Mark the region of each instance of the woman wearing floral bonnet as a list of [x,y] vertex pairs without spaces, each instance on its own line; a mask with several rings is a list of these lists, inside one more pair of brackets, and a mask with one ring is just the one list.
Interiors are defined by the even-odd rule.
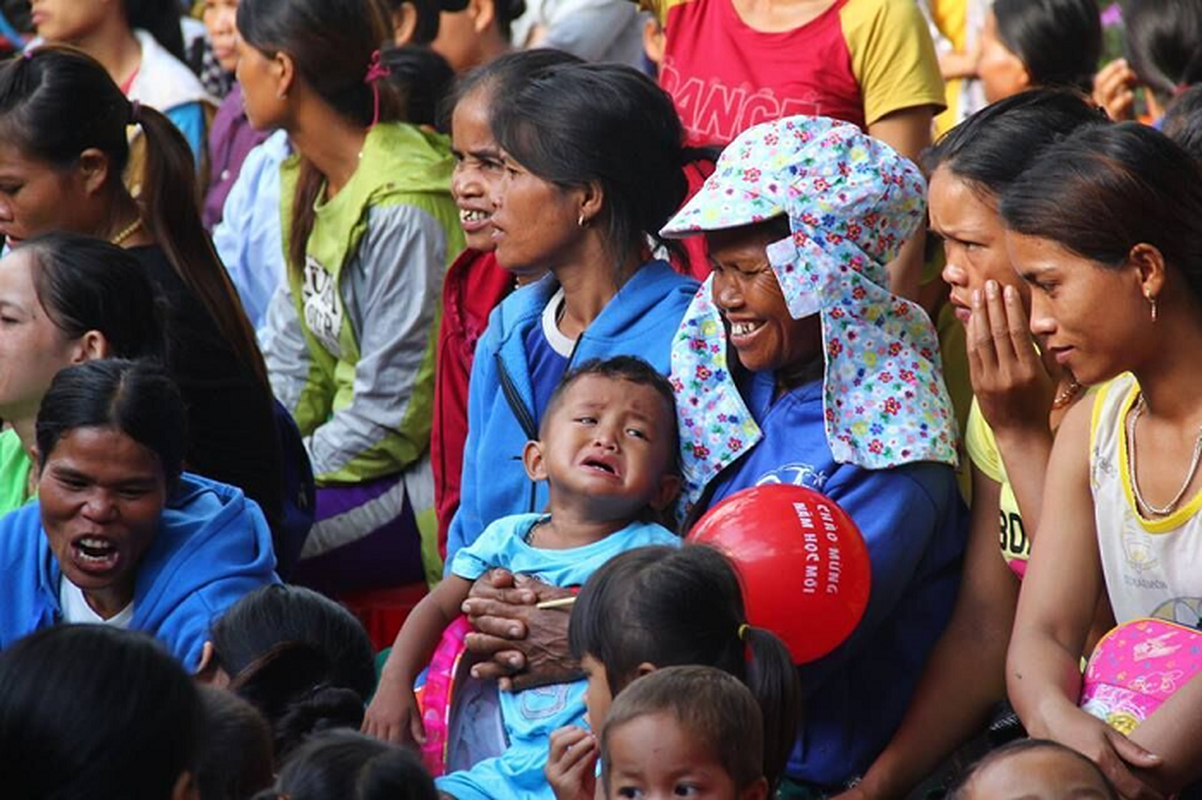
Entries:
[[829,496],[854,519],[867,541],[872,567],[872,590],[867,612],[852,636],[830,655],[799,668],[808,706],[788,771],[791,782],[783,797],[834,794],[858,776],[885,745],[902,718],[927,655],[947,621],[957,588],[966,517],[955,483],[957,429],[942,377],[935,329],[921,308],[888,292],[885,266],[925,218],[925,183],[915,165],[851,125],[824,118],[797,116],[752,127],[728,145],[706,185],[662,231],[665,236],[705,235],[714,271],[687,311],[672,350],[672,378],[677,394],[686,502],[691,519],[741,489],[769,483],[801,484]]

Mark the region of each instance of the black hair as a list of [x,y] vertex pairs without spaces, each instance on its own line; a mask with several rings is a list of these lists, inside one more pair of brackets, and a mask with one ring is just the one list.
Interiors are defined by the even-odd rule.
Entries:
[[667,410],[670,430],[664,432],[671,436],[673,452],[678,453],[673,462],[674,468],[679,471],[678,437],[675,422],[675,396],[671,382],[642,358],[634,356],[617,356],[606,359],[593,358],[576,365],[566,372],[551,394],[542,418],[544,423],[549,419],[563,397],[574,384],[584,377],[594,376],[651,388],[659,395]]
[[1178,96],[1169,107],[1163,118],[1161,130],[1171,139],[1189,153],[1196,161],[1202,161],[1202,86],[1193,86]]
[[141,127],[147,153],[137,201],[144,224],[186,286],[199,298],[229,346],[267,388],[266,370],[252,329],[235,290],[201,222],[199,191],[190,147],[174,123],[150,107],[134,107],[99,62],[72,47],[44,46],[0,66],[0,138],[25,154],[60,170],[70,169],[85,150],[95,147],[107,156],[112,192],[128,193],[121,179],[131,159],[127,128],[136,121]]
[[390,79],[404,98],[405,118],[410,124],[431,126],[446,134],[447,130],[441,123],[439,111],[454,81],[454,72],[445,59],[428,47],[413,45],[390,47],[383,51],[382,59],[389,72]]
[[1202,6],[1196,2],[1177,0],[1130,0],[1123,6],[1123,18],[1128,62],[1141,83],[1150,89],[1164,105],[1183,88],[1202,81]]
[[70,233],[49,233],[27,240],[16,252],[30,256],[33,282],[38,300],[50,320],[69,338],[79,338],[92,329],[103,333],[114,357],[130,359],[147,358],[162,361],[165,357],[165,338],[162,305],[138,260],[126,250],[99,239]]
[[645,662],[661,667],[692,664],[716,667],[746,682],[761,707],[764,726],[763,773],[774,787],[783,775],[801,716],[801,698],[797,672],[785,644],[771,632],[748,625],[738,575],[723,553],[703,545],[686,545],[680,548],[644,547],[619,554],[597,570],[582,589],[571,615],[568,645],[577,660],[589,655],[604,665],[611,693],[616,697],[637,675],[639,665]]
[[384,9],[393,16],[398,13],[403,5],[411,5],[416,15],[416,22],[409,45],[429,45],[439,34],[441,6],[438,0],[383,0]]
[[646,716],[666,713],[686,729],[732,780],[736,792],[741,792],[763,779],[763,729],[762,712],[755,698],[743,683],[728,673],[712,667],[692,665],[659,669],[632,682],[615,700],[610,708],[601,734],[600,751],[603,784],[607,796],[611,796],[610,785],[612,740],[622,725]]
[[929,176],[943,166],[978,192],[997,199],[1021,175],[1043,148],[1083,126],[1109,122],[1105,116],[1086,95],[1071,89],[1042,87],[1021,92],[985,107],[949,131],[922,154],[922,167]]
[[1101,54],[1103,41],[1100,15],[1096,0],[996,0],[992,7],[997,24],[997,35],[1001,42],[1024,63],[1033,85],[1055,85],[1072,86],[1087,92],[1092,89],[1092,82]]
[[407,750],[351,731],[336,731],[314,737],[299,749],[283,768],[273,789],[256,796],[255,800],[276,800],[281,796],[295,800],[436,800],[439,796],[432,780],[415,755]]
[[1168,265],[1181,271],[1195,296],[1202,297],[1202,232],[1197,223],[1202,217],[1202,175],[1196,162],[1161,132],[1134,122],[1117,124],[1087,126],[1045,149],[1018,180],[1004,194],[1000,210],[1007,227],[1017,233],[1048,240],[1103,267],[1118,268],[1126,264],[1132,248],[1141,242],[1157,247]]
[[159,800],[169,797],[181,774],[195,770],[203,712],[196,686],[179,663],[148,635],[101,625],[57,625],[31,634],[0,654],[0,768],[6,797],[70,800]]
[[[237,11],[237,29],[244,42],[271,57],[283,51],[293,60],[298,75],[309,85],[319,98],[347,120],[366,129],[373,122],[376,93],[379,99],[380,121],[397,120],[404,104],[392,82],[378,80],[371,84],[365,80],[374,55],[392,38],[391,27],[387,24],[382,6],[374,0],[240,0]],[[306,246],[316,220],[315,203],[326,179],[302,153],[286,251],[292,270],[304,269]]]
[[186,415],[179,389],[159,364],[148,361],[132,361],[121,359],[101,359],[70,366],[58,371],[40,406],[35,427],[40,469],[44,469],[59,441],[73,430],[86,427],[112,428],[124,434],[153,452],[158,457],[168,489],[173,489],[182,471],[187,438]]
[[1119,800],[1119,795],[1113,784],[1104,773],[1092,760],[1073,749],[1054,741],[1043,739],[1020,739],[993,750],[969,766],[951,786],[946,796],[948,800],[967,800],[971,795],[971,782],[987,768],[1012,757],[1039,750],[1049,750],[1077,760],[1099,778],[1106,791],[1106,800]]
[[264,718],[254,707],[233,693],[205,685],[199,685],[204,711],[204,730],[197,770],[197,778],[200,800],[243,800],[272,784],[274,767],[270,730]]
[[282,760],[311,733],[335,727],[360,727],[365,704],[375,686],[374,648],[361,623],[348,610],[318,593],[299,586],[270,585],[247,594],[212,625],[210,636],[214,649],[214,665],[230,675],[232,689],[259,709],[272,727],[276,759]]
[[583,64],[584,60],[561,49],[539,48],[511,51],[465,73],[457,79],[451,91],[445,98],[440,113],[444,128],[450,129],[452,115],[455,107],[460,101],[481,88],[487,88],[493,96],[507,97],[513,95],[522,83],[548,68],[562,64]]
[[178,0],[122,0],[128,23],[131,29],[143,29],[151,33],[160,45],[179,60],[186,61],[185,45],[181,23],[181,8]]
[[603,190],[604,206],[595,223],[604,226],[617,269],[643,249],[646,235],[658,240],[658,232],[681,206],[686,194],[684,131],[670,96],[650,78],[632,67],[615,64],[565,64],[549,67],[526,79],[518,90],[492,109],[491,126],[496,140],[509,155],[536,176],[562,188],[575,188],[595,181]]
[[512,40],[512,23],[523,15],[527,9],[525,0],[494,0],[494,11],[499,32],[504,39],[508,42]]

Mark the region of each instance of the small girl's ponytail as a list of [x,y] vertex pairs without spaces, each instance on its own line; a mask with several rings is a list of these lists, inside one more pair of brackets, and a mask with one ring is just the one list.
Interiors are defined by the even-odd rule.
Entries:
[[745,682],[760,705],[764,724],[764,760],[765,774],[769,776],[783,776],[795,741],[802,710],[801,693],[797,672],[790,653],[781,639],[767,629],[745,626],[742,637],[749,653]]
[[680,547],[643,547],[616,556],[594,573],[574,603],[568,638],[573,656],[581,659],[586,653],[604,665],[609,686],[614,697],[639,674],[639,664],[648,663],[658,667],[698,665],[719,668],[746,683],[761,706],[764,722],[764,774],[773,787],[780,781],[795,739],[800,716],[800,691],[797,674],[785,645],[772,632],[747,625],[739,577],[725,555],[703,544]]

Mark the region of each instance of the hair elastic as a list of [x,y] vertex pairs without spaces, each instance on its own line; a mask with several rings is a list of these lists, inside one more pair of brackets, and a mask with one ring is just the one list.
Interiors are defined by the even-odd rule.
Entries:
[[138,100],[130,101],[129,124],[134,125],[140,125],[142,121],[141,118],[141,105]]
[[371,128],[378,124],[380,116],[380,98],[378,81],[390,75],[391,71],[388,66],[383,63],[381,49],[373,51],[365,77],[364,82],[371,87],[373,96],[373,115]]

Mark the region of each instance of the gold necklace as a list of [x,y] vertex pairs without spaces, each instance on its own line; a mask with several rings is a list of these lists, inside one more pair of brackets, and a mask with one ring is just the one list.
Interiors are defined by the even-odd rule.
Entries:
[[140,216],[133,219],[135,220],[110,239],[110,243],[119,247],[134,234],[141,226],[142,222]]
[[1070,383],[1059,391],[1053,401],[1052,407],[1055,411],[1063,408],[1070,404],[1076,397],[1082,389],[1082,385],[1074,377],[1070,377]]

